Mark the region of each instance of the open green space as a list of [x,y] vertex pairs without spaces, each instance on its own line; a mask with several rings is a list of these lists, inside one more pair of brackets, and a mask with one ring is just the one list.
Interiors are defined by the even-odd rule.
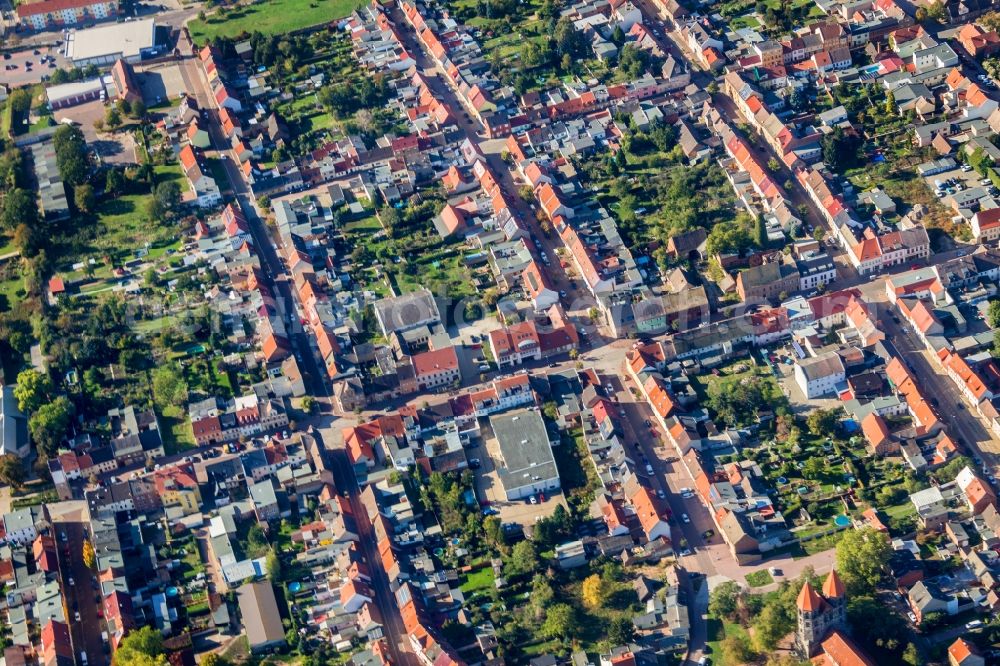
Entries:
[[745,578],[748,584],[752,587],[762,587],[770,584],[774,582],[774,579],[768,571],[763,569],[747,574]]
[[165,451],[169,455],[192,448],[196,445],[190,420],[184,410],[172,406],[164,408],[160,416],[161,433],[163,438]]
[[266,0],[259,3],[241,6],[228,10],[221,10],[203,19],[196,19],[189,24],[189,30],[192,38],[196,43],[203,44],[217,37],[235,37],[245,33],[256,32],[267,34],[279,34],[292,32],[333,21],[347,16],[362,3],[357,0]]
[[476,570],[464,575],[460,588],[464,594],[469,595],[474,592],[488,590],[493,588],[495,577],[492,568],[486,563]]
[[707,651],[712,660],[712,664],[716,666],[739,666],[738,664],[727,661],[721,648],[722,642],[728,637],[739,637],[749,642],[750,638],[746,629],[735,622],[724,621],[709,615],[707,623]]

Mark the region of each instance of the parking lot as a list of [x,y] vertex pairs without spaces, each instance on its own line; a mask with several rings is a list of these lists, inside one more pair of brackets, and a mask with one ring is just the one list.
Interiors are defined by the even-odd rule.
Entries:
[[985,187],[987,191],[992,187],[992,183],[987,183],[980,174],[966,165],[931,176],[925,177],[925,181],[932,192],[946,205],[955,208],[952,196],[958,193]]
[[[41,47],[37,49],[27,48],[20,51],[9,53],[10,57],[2,60],[4,67],[2,74],[2,80],[7,84],[13,87],[34,84],[41,82],[43,76],[50,76],[57,69],[71,69],[73,65],[58,53],[58,49],[46,47]],[[41,64],[39,59],[46,56],[52,56],[55,61]]]

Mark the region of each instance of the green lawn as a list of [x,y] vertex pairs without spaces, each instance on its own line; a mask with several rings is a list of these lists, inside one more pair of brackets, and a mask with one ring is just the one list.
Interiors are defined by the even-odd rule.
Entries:
[[489,589],[494,586],[494,575],[492,567],[488,566],[483,566],[479,569],[464,576],[464,580],[460,586],[461,591],[467,596],[474,592]]
[[774,582],[773,578],[767,570],[761,570],[750,573],[745,576],[747,583],[752,587],[762,587],[770,584]]
[[746,630],[738,624],[734,623],[725,622],[717,618],[709,616],[708,621],[708,653],[710,654],[712,666],[738,666],[735,664],[730,664],[724,659],[723,654],[720,648],[723,640],[729,636],[743,636],[749,640],[749,636]]
[[192,448],[196,445],[191,424],[186,412],[178,408],[171,407],[164,410],[159,419],[164,443],[164,448],[168,455]]
[[216,37],[234,37],[246,32],[259,32],[267,34],[287,33],[336,20],[347,16],[362,3],[357,0],[266,0],[257,4],[242,7],[226,12],[224,16],[212,15],[203,20],[196,19],[188,25],[192,39],[202,45]]

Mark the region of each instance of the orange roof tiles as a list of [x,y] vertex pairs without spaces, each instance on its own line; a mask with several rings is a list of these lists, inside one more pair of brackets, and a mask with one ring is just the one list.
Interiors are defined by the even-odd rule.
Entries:
[[661,513],[658,499],[646,487],[641,487],[630,500],[644,531],[648,536],[662,522]]
[[797,598],[796,604],[798,609],[805,612],[820,612],[826,605],[822,598],[815,591],[807,581],[803,586]]
[[877,449],[890,438],[890,434],[888,428],[883,418],[876,412],[871,412],[862,422],[862,429],[867,441],[873,448]]
[[971,644],[963,638],[960,637],[951,644],[948,649],[949,656],[953,663],[961,665],[965,660],[974,655],[979,655],[978,650]]
[[822,654],[813,659],[813,663],[823,666],[876,666],[873,662],[854,644],[838,630],[834,630],[821,644]]
[[843,582],[835,570],[831,570],[824,582],[822,589],[823,596],[827,599],[833,599],[846,596],[846,588]]

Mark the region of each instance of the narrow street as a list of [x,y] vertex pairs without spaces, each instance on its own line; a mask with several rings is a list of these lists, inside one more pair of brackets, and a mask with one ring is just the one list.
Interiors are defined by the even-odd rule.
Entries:
[[78,657],[86,651],[88,664],[95,666],[103,666],[109,662],[102,636],[104,621],[97,613],[103,613],[95,573],[83,563],[82,550],[87,524],[82,521],[82,517],[69,522],[54,522],[54,528],[66,601],[67,618],[71,634],[71,640]]
[[371,587],[375,594],[377,605],[381,613],[388,645],[394,664],[405,666],[417,666],[419,662],[416,656],[410,649],[407,633],[394,595],[390,587],[387,575],[381,563],[381,559],[372,524],[360,499],[360,490],[352,467],[343,448],[332,448],[329,443],[324,441],[324,447],[328,451],[337,490],[348,492],[359,538],[359,543],[366,561],[370,563]]
[[984,461],[994,474],[1000,472],[1000,448],[996,439],[968,404],[954,383],[928,354],[922,342],[901,317],[898,324],[892,319],[890,308],[880,309],[879,326],[889,336],[885,346],[895,350],[900,358],[905,361],[916,378],[919,385],[932,400],[936,400],[935,410],[941,420],[948,425],[951,435],[960,439],[959,445],[963,446]]
[[[213,146],[219,151],[236,200],[249,224],[256,249],[261,259],[266,284],[273,289],[282,316],[285,321],[297,360],[301,363],[310,393],[320,401],[328,401],[330,394],[329,386],[295,312],[292,288],[276,249],[277,243],[265,223],[248,186],[237,167],[238,162],[236,156],[225,139],[218,116],[218,109],[203,72],[197,67],[182,69],[190,90],[197,90],[199,102],[207,102],[205,108],[209,116],[209,130]],[[417,664],[414,654],[409,650],[406,632],[394,597],[380,563],[380,558],[369,521],[359,498],[360,490],[343,448],[333,449],[330,442],[323,442],[332,459],[337,489],[348,492],[359,530],[360,542],[365,558],[371,565],[372,585],[384,624],[386,637],[394,663],[408,666]]]

